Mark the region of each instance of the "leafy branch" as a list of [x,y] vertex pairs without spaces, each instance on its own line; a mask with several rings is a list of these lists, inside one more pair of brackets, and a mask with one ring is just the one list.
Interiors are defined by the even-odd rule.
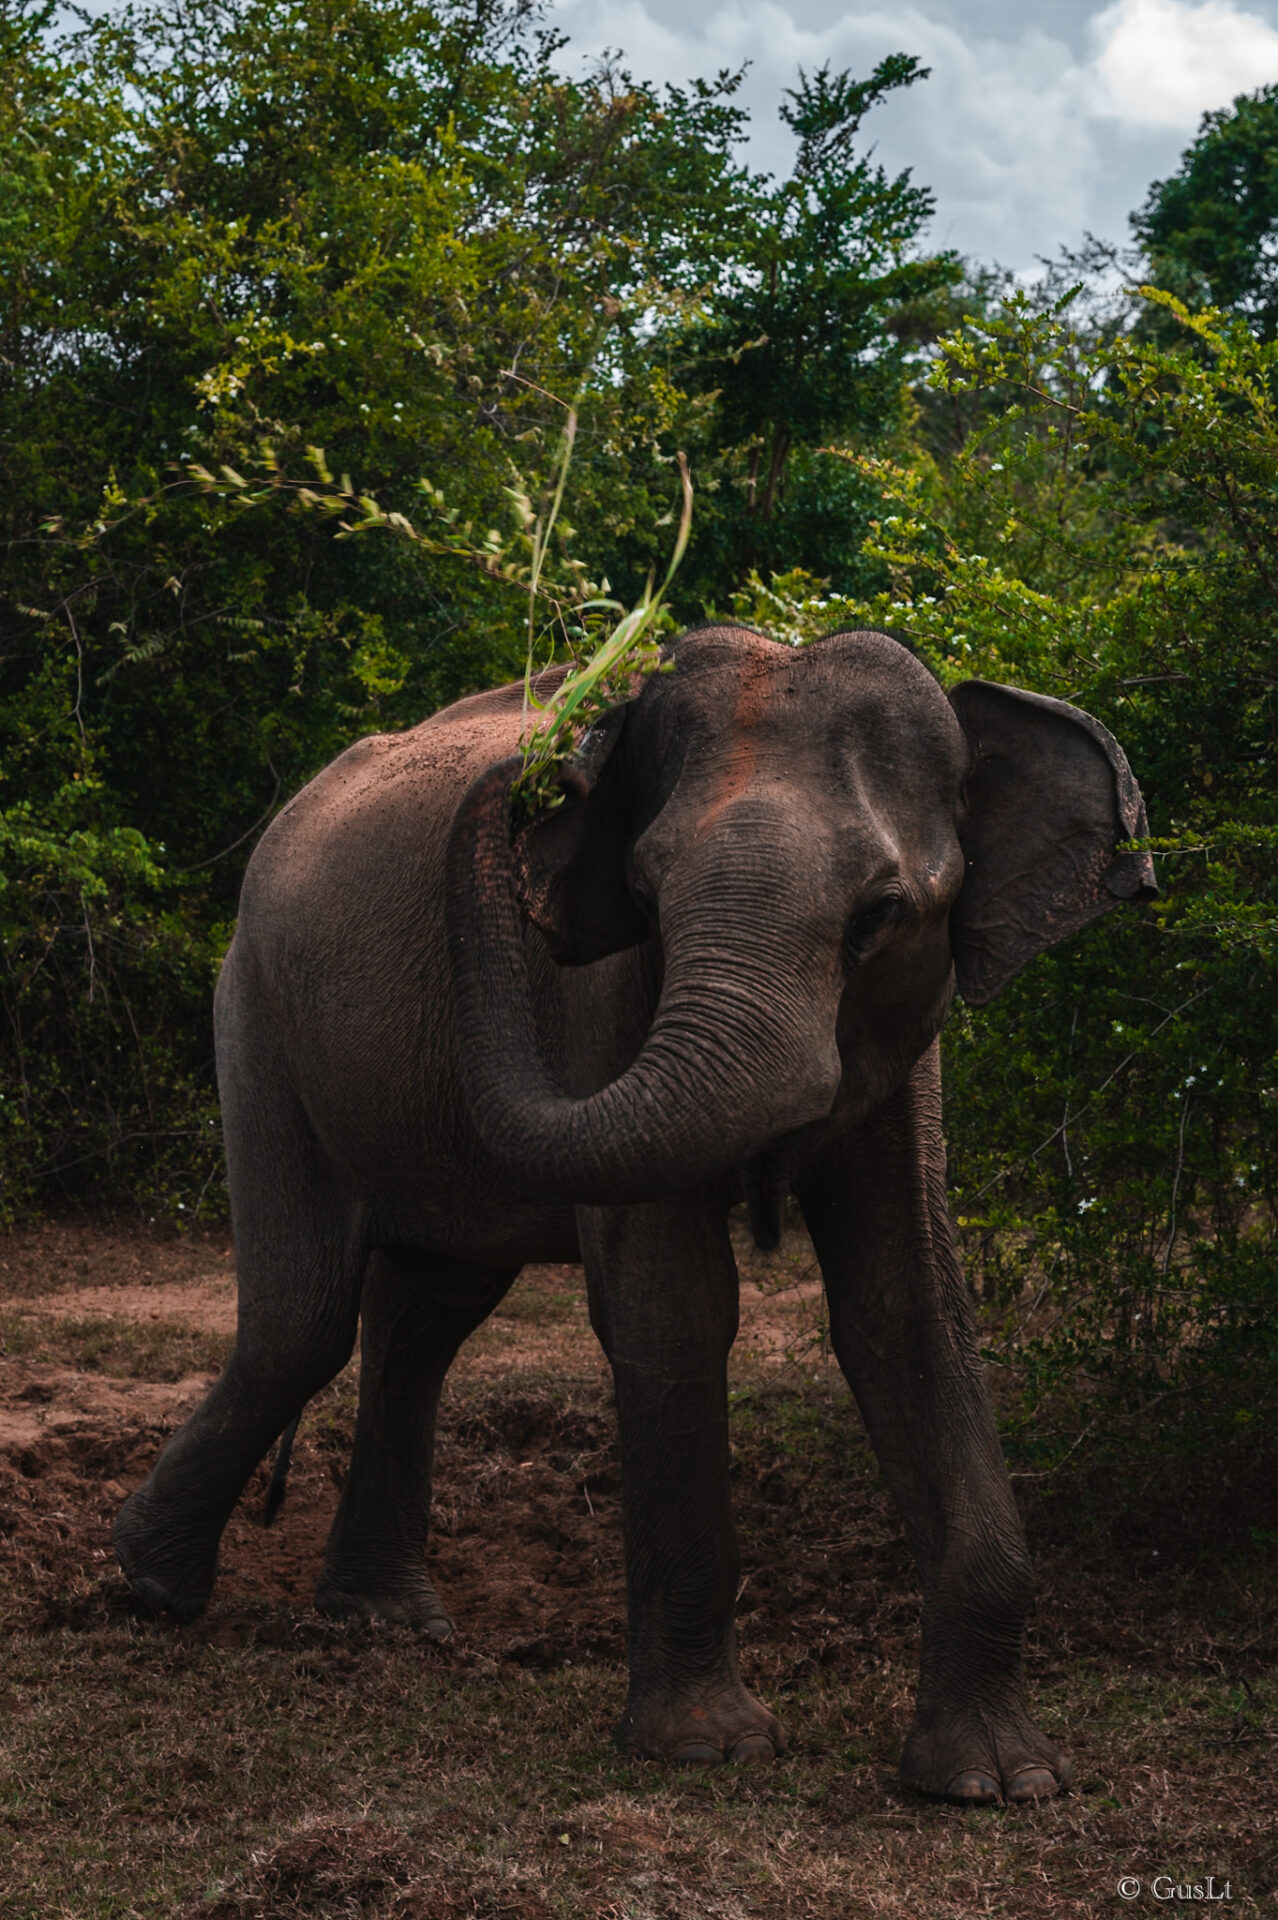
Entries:
[[[538,512],[520,476],[505,489],[517,524],[513,539],[489,528],[480,539],[429,479],[416,484],[434,519],[425,529],[401,512],[384,508],[373,495],[356,489],[347,473],[335,481],[322,448],[306,449],[315,483],[287,478],[270,443],[261,443],[258,475],[250,479],[225,463],[215,473],[193,461],[186,470],[203,490],[250,510],[284,494],[333,522],[338,540],[384,530],[425,552],[464,559],[497,583],[525,590],[528,600],[528,634],[524,682],[524,715],[520,744],[523,766],[512,790],[512,810],[525,817],[561,804],[558,770],[572,757],[584,732],[611,707],[634,696],[637,679],[667,666],[652,635],[668,618],[664,600],[689,544],[693,493],[685,454],[677,454],[681,485],[681,507],[673,554],[659,587],[651,574],[637,603],[629,609],[608,595],[608,582],[596,583],[587,576],[585,564],[566,550],[575,530],[560,518],[577,428],[576,409],[569,409],[548,498]],[[569,669],[544,702],[534,692],[539,652],[549,638],[551,658],[566,651]],[[560,579],[549,578],[545,569],[556,533],[560,541]]]

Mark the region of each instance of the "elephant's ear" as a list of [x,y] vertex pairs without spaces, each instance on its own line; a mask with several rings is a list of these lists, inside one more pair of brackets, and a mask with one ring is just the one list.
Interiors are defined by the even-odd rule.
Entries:
[[618,764],[612,757],[625,727],[627,707],[622,704],[602,717],[587,733],[576,756],[560,772],[564,801],[517,833],[513,848],[517,889],[522,910],[546,938],[556,961],[566,965],[585,965],[643,941],[649,930],[648,921],[627,888],[624,862],[629,828]]
[[971,680],[952,689],[950,699],[972,754],[965,787],[967,814],[959,833],[967,863],[966,878],[951,914],[950,929],[959,991],[970,1004],[984,1005],[1036,954],[1123,902],[1151,897],[1157,890],[1150,854],[1115,851],[1121,842],[1148,833],[1142,796],[1121,748],[1106,728],[1089,714],[1062,701],[995,684]]

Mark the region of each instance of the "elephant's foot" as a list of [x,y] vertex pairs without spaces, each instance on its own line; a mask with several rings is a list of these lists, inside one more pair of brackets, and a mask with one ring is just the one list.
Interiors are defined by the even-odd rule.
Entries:
[[906,1741],[901,1764],[902,1783],[928,1795],[970,1805],[1029,1802],[1049,1798],[1070,1788],[1072,1765],[1047,1738],[1033,1726],[1022,1703],[1017,1698],[1000,1709],[981,1710],[968,1707],[919,1715]]
[[168,1613],[179,1622],[191,1621],[205,1609],[214,1584],[220,1528],[198,1527],[186,1519],[161,1521],[153,1512],[145,1485],[131,1494],[118,1514],[112,1530],[112,1544],[120,1565],[135,1595],[154,1614]]
[[617,1729],[616,1744],[623,1751],[682,1765],[706,1765],[771,1761],[785,1751],[786,1735],[777,1717],[736,1682],[692,1695],[649,1695],[633,1700]]
[[425,1571],[419,1567],[396,1579],[373,1579],[365,1570],[343,1569],[326,1564],[316,1591],[315,1604],[318,1611],[333,1619],[374,1619],[408,1626],[441,1643],[453,1637],[454,1625]]

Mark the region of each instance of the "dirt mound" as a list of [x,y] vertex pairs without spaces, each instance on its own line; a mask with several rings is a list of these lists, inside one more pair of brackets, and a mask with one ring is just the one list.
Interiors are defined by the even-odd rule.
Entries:
[[9,1362],[0,1400],[0,1456],[14,1461],[32,1479],[55,1464],[77,1465],[94,1472],[119,1470],[103,1464],[117,1457],[126,1433],[140,1426],[154,1432],[165,1432],[174,1421],[185,1417],[211,1385],[213,1374],[193,1374],[173,1383],[113,1379],[68,1369]]
[[[0,1379],[0,1548],[11,1570],[0,1605],[11,1624],[88,1624],[124,1603],[109,1544],[109,1523],[127,1491],[145,1475],[165,1439],[207,1389],[234,1333],[234,1256],[225,1232],[176,1235],[151,1228],[74,1220],[36,1223],[9,1236],[0,1253],[0,1325],[10,1358]],[[528,1665],[547,1664],[587,1648],[618,1649],[622,1615],[618,1467],[607,1367],[588,1324],[580,1269],[554,1266],[527,1269],[493,1318],[470,1339],[450,1375],[441,1422],[432,1553],[435,1575],[473,1644]],[[224,1536],[216,1598],[218,1610],[260,1606],[308,1608],[351,1445],[355,1394],[353,1366],[308,1407],[295,1450],[285,1511],[269,1531],[261,1522],[267,1463],[249,1486]],[[741,1351],[779,1363],[815,1337],[810,1275],[772,1265],[762,1288],[746,1277]]]

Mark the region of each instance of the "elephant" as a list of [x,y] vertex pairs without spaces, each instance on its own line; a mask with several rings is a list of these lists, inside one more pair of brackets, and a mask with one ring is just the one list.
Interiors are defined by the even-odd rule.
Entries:
[[466,697],[408,731],[358,740],[282,809],[254,851],[216,997],[216,1049],[238,1274],[238,1335],[222,1373],[120,1511],[112,1538],[126,1578],[146,1606],[187,1620],[207,1603],[223,1527],[254,1468],[307,1401],[361,1348],[356,1436],[315,1599],[329,1615],[385,1617],[444,1639],[452,1628],[426,1564],[436,1406],[447,1367],[527,1262],[582,1262],[591,1321],[612,1369],[621,1453],[630,1691],[615,1737],[622,1750],[683,1764],[774,1759],[786,1744],[778,1719],[742,1685],[733,1630],[740,1561],[729,1497],[727,1358],[737,1329],[737,1277],[727,1218],[744,1197],[757,1241],[775,1245],[788,1195],[797,1199],[823,1271],[832,1343],[901,1514],[923,1591],[920,1684],[900,1770],[911,1789],[965,1803],[1032,1801],[1063,1789],[1069,1764],[1029,1718],[1020,1666],[1031,1569],[989,1403],[947,1204],[937,1037],[955,990],[981,1006],[1036,954],[1116,906],[1156,892],[1141,794],[1116,740],[1087,712],[1045,696],[971,679],[947,692],[906,643],[878,631],[839,632],[797,649],[740,626],[707,625],[666,644],[667,665],[592,725],[558,778],[562,801],[516,826],[511,805],[525,701],[519,684]]

